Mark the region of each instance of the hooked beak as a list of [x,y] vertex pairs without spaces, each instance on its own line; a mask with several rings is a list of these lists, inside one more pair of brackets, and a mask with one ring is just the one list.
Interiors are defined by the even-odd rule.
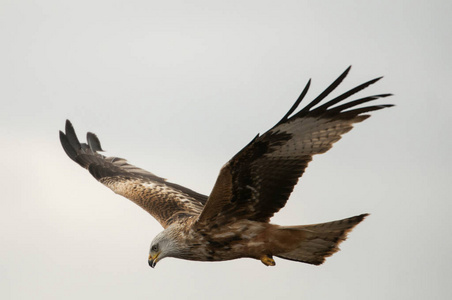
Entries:
[[158,253],[154,256],[151,255],[153,254],[150,254],[148,259],[148,263],[150,267],[154,268],[156,264],[158,259],[159,253]]

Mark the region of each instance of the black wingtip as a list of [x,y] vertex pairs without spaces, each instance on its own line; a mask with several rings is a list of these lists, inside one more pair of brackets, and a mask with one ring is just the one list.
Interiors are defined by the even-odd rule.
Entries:
[[346,111],[341,113],[341,117],[344,118],[353,118],[357,116],[362,114],[387,108],[394,106],[393,104],[387,104],[383,105],[377,105],[359,108],[354,109],[352,110],[348,110]]
[[87,135],[87,141],[89,146],[91,150],[95,152],[100,151],[104,151],[101,146],[100,142],[98,138],[94,133],[88,132]]
[[74,131],[73,125],[72,124],[69,119],[66,119],[65,126],[65,130],[67,134],[68,130],[68,129]]
[[296,109],[299,105],[306,95],[310,87],[311,81],[311,79],[309,79],[305,87],[296,101],[289,110],[284,116],[275,126],[277,126],[285,122]]
[[316,98],[310,103],[301,110],[300,113],[305,113],[307,112],[313,107],[319,103],[331,93],[346,77],[351,69],[351,64],[341,75]]
[[338,79],[341,78],[341,80],[339,81],[341,81],[347,76],[350,71],[352,67],[352,65],[351,65],[349,66],[348,66],[344,72],[340,75]]
[[[318,111],[324,111],[343,100],[348,98],[364,89],[373,84],[379,81],[379,80],[384,77],[380,77],[373,79],[366,82],[354,88],[353,88],[337,97],[320,106],[315,109]],[[385,96],[387,95],[383,94],[381,95],[377,95],[373,97],[387,97]]]
[[386,104],[384,105],[377,105],[382,108],[388,108],[396,106],[393,104]]
[[60,142],[61,142],[63,148],[68,156],[74,161],[76,161],[77,152],[76,149],[74,149],[67,137],[62,131],[59,131]]
[[67,139],[71,146],[76,149],[80,149],[81,147],[81,145],[77,137],[74,129],[70,121],[68,120],[66,120],[65,131]]

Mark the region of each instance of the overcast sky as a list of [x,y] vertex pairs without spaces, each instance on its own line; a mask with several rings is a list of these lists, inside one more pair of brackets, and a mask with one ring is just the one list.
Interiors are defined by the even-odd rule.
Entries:
[[[450,193],[452,136],[450,86],[452,78],[451,1],[140,1],[0,1],[0,98],[1,178],[0,217],[0,299],[254,299],[446,299],[452,297],[452,274],[451,197]],[[379,111],[344,137],[330,152],[315,157],[286,205],[271,222],[287,225],[308,224],[340,219],[367,212],[372,215],[351,233],[339,252],[318,267],[276,258],[276,267],[266,267],[259,261],[244,259],[215,264],[166,259],[152,269],[147,264],[148,245],[162,227],[140,207],[106,189],[66,156],[59,143],[58,132],[69,118],[82,139],[88,130],[97,133],[107,154],[119,156],[158,175],[208,195],[221,166],[257,134],[265,132],[285,114],[311,77],[313,81],[307,99],[311,100],[352,63],[353,68],[334,96],[370,79],[384,75],[384,79],[358,95],[395,93],[379,103],[395,103],[396,107]]]

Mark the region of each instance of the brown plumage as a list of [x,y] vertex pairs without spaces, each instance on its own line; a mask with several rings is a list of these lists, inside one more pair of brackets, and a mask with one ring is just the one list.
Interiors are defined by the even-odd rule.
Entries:
[[299,111],[294,113],[309,89],[310,81],[288,113],[272,128],[262,135],[258,135],[244,148],[223,166],[209,197],[168,181],[149,172],[129,164],[124,159],[104,156],[98,152],[103,150],[97,136],[92,133],[87,133],[87,144],[79,142],[71,123],[67,120],[65,133],[60,131],[60,139],[64,149],[70,158],[86,169],[99,181],[117,193],[133,201],[156,218],[165,229],[152,240],[148,263],[153,267],[165,256],[200,261],[220,261],[246,257],[259,259],[266,265],[274,265],[273,256],[317,265],[323,263],[326,258],[339,250],[338,246],[346,237],[348,232],[365,218],[365,214],[342,220],[320,224],[296,226],[281,226],[268,223],[271,217],[284,206],[299,179],[314,155],[328,151],[341,136],[352,129],[353,124],[367,119],[369,112],[392,106],[388,105],[356,106],[391,95],[381,94],[346,102],[344,100],[379,80],[379,78],[367,82],[321,105],[322,100],[339,85],[349,72],[349,68],[316,98]]

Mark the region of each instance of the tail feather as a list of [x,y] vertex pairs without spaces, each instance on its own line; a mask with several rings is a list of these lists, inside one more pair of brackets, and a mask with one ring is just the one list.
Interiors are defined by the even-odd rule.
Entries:
[[282,227],[281,230],[299,231],[300,235],[304,237],[294,250],[289,251],[289,252],[276,254],[278,257],[290,260],[298,261],[316,265],[322,264],[326,258],[330,256],[339,250],[339,244],[346,239],[348,233],[369,214],[363,214],[358,216],[336,221],[318,224],[286,227]]

